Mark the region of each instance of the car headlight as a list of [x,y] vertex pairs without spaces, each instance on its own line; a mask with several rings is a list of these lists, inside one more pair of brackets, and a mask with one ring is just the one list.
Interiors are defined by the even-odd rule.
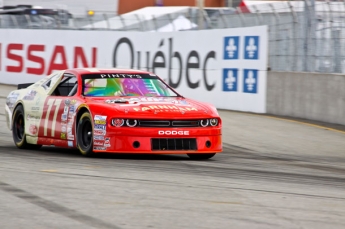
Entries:
[[133,119],[127,119],[126,124],[127,126],[132,127],[136,126],[138,122],[137,120]]
[[217,126],[218,124],[218,119],[217,118],[214,118],[210,119],[210,125],[213,126]]
[[124,124],[124,119],[120,119],[116,118],[117,119],[112,119],[111,122],[112,126],[119,127],[123,126]]
[[204,119],[200,121],[200,125],[203,127],[205,127],[209,125],[209,120],[208,119]]

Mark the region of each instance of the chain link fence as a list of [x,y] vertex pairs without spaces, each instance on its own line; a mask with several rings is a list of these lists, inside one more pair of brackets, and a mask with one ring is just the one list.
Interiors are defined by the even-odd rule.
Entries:
[[[269,69],[276,71],[345,73],[345,36],[344,32],[345,26],[345,2],[336,2],[292,1],[267,4],[258,4],[242,8],[209,8],[200,13],[197,8],[186,7],[174,13],[153,15],[133,14],[127,14],[120,16],[97,12],[91,17],[73,18],[60,17],[56,15],[52,17],[36,15],[0,15],[0,28],[58,29],[137,31],[176,31],[206,29],[215,29],[245,27],[264,25],[269,25]],[[198,25],[199,17],[203,17],[203,24]]]
[[310,2],[284,2],[272,4],[254,5],[250,7],[250,11],[255,13],[244,13],[245,9],[237,8],[237,15],[231,15],[223,16],[223,20],[217,20],[215,28],[243,27],[261,25],[269,25],[269,66],[271,70],[280,71],[341,73],[345,73],[345,54],[343,49],[345,44],[345,36],[344,32],[345,26],[345,2]]

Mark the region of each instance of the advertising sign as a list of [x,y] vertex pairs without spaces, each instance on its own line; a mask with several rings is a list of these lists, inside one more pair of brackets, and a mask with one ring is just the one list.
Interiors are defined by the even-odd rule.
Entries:
[[209,30],[159,33],[155,32],[88,31],[38,30],[26,30],[0,29],[0,83],[13,84],[34,82],[56,70],[79,67],[118,68],[130,68],[147,70],[155,73],[184,96],[214,104],[217,108],[264,113],[266,109],[266,83],[268,26],[253,27]]

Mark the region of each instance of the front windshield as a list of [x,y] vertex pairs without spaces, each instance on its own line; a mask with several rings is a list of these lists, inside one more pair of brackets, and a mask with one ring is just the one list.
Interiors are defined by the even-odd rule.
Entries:
[[107,96],[139,96],[160,97],[179,96],[167,86],[158,78],[149,78],[98,78],[84,79],[84,87],[83,94],[86,96],[100,97]]

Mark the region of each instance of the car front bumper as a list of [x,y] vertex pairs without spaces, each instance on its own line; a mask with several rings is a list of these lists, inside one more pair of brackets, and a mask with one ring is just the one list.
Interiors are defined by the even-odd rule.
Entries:
[[213,127],[214,128],[163,128],[159,129],[151,128],[112,128],[103,135],[96,131],[94,131],[93,150],[96,153],[100,152],[101,153],[107,152],[108,153],[139,153],[162,154],[175,154],[198,153],[218,153],[222,151],[222,146],[221,129]]

